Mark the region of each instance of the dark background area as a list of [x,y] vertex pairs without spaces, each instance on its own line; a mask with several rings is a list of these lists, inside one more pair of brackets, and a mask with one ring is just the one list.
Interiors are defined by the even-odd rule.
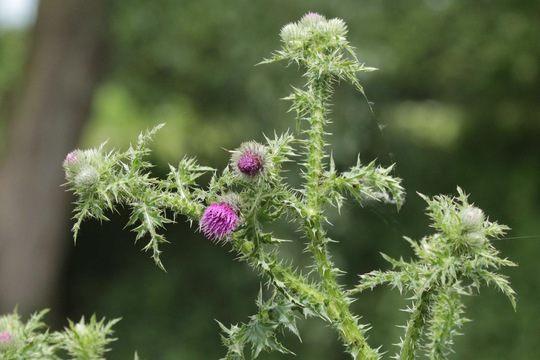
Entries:
[[[126,226],[128,213],[111,214],[111,222],[85,221],[75,247],[70,235],[70,196],[64,192],[61,163],[66,153],[76,147],[87,148],[108,140],[107,149],[126,148],[140,132],[162,122],[168,123],[153,143],[154,174],[161,176],[186,154],[220,170],[228,164],[228,149],[235,149],[240,143],[296,128],[284,97],[303,82],[297,69],[279,64],[254,66],[278,48],[280,27],[312,11],[345,20],[349,28],[349,39],[361,61],[381,70],[359,76],[374,110],[372,115],[362,95],[344,83],[336,90],[330,132],[336,166],[343,171],[355,163],[358,152],[365,163],[374,159],[385,166],[397,162],[395,174],[403,179],[408,196],[400,213],[385,204],[361,208],[350,200],[340,213],[329,213],[335,262],[348,273],[341,280],[350,287],[357,282],[357,274],[388,267],[379,253],[408,258],[412,254],[402,235],[418,239],[431,233],[423,201],[416,195],[455,194],[459,185],[490,218],[513,228],[495,247],[520,267],[501,270],[509,276],[518,296],[518,312],[497,290],[484,288],[479,295],[466,299],[468,322],[456,342],[454,359],[536,359],[540,357],[540,271],[537,264],[540,245],[540,14],[537,0],[467,1],[463,0],[251,1],[126,0],[122,1],[42,0],[34,28],[0,30],[0,310],[10,312],[16,304],[26,314],[48,306],[52,328],[65,325],[65,317],[77,320],[81,315],[123,319],[115,326],[117,338],[109,359],[131,359],[136,349],[142,359],[216,359],[224,355],[216,319],[225,324],[243,322],[253,314],[261,280],[226,247],[213,245],[181,219],[167,227],[163,258],[167,273],[159,270]],[[360,295],[352,309],[374,328],[369,331],[369,343],[392,355],[407,317],[400,310],[408,304],[398,292],[384,288]],[[346,359],[335,333],[319,320],[300,321],[301,344],[289,333],[282,339],[298,356],[262,353],[259,359]],[[288,249],[293,255],[302,252],[301,238]]]

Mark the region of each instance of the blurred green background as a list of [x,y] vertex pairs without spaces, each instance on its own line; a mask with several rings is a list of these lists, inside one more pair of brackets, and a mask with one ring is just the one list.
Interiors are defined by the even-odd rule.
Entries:
[[[505,270],[518,294],[518,310],[515,314],[509,302],[494,289],[483,289],[480,295],[466,299],[468,317],[474,320],[463,327],[464,336],[456,338],[454,359],[540,359],[540,270],[537,264],[540,249],[540,13],[537,0],[468,1],[464,0],[364,0],[320,1],[127,0],[105,2],[105,45],[100,56],[103,68],[92,99],[90,116],[79,139],[79,148],[93,147],[108,139],[107,148],[126,148],[139,132],[165,121],[167,125],[153,143],[156,176],[161,176],[185,154],[197,156],[201,163],[221,169],[228,164],[228,152],[245,140],[263,140],[263,135],[295,128],[293,114],[287,114],[288,103],[279,100],[303,82],[297,69],[279,64],[253,66],[279,48],[279,28],[310,11],[344,19],[349,28],[349,40],[362,61],[381,70],[359,77],[375,112],[371,114],[364,98],[350,86],[344,84],[336,90],[332,115],[333,151],[339,170],[350,167],[359,153],[365,162],[375,159],[382,165],[397,163],[395,175],[402,178],[408,194],[404,208],[398,213],[389,206],[357,207],[351,200],[339,214],[331,213],[334,259],[347,274],[342,281],[349,286],[357,282],[357,274],[388,267],[378,252],[395,257],[412,255],[402,235],[418,239],[431,232],[422,201],[416,194],[454,194],[458,185],[471,194],[470,199],[493,219],[512,228],[507,237],[494,245],[520,267]],[[166,274],[157,268],[139,243],[133,246],[134,234],[124,227],[128,215],[122,211],[105,224],[89,221],[84,224],[76,247],[72,246],[67,218],[62,236],[66,254],[58,300],[53,309],[59,317],[78,318],[92,313],[109,318],[121,317],[110,359],[131,359],[136,349],[142,359],[216,359],[224,355],[215,318],[225,324],[245,321],[253,314],[261,280],[227,248],[210,243],[180,219],[166,230],[169,243],[163,247]],[[27,74],[25,66],[35,33],[27,27],[0,31],[0,133],[3,139]],[[374,327],[369,332],[371,345],[393,354],[406,318],[400,310],[408,304],[395,290],[379,289],[361,295],[352,308]],[[301,321],[302,344],[288,333],[283,339],[297,357],[263,353],[259,359],[346,359],[333,331],[323,321]],[[294,253],[302,248],[301,240],[290,248]]]

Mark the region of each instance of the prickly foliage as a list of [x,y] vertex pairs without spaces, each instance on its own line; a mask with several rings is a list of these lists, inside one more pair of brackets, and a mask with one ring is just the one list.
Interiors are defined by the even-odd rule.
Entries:
[[[287,133],[266,138],[263,143],[248,141],[232,151],[230,163],[221,171],[200,165],[193,159],[184,157],[177,166],[170,166],[169,175],[163,180],[154,178],[149,171],[151,166],[143,157],[149,153],[149,142],[161,125],[141,135],[136,145],[124,152],[104,152],[104,146],[93,150],[78,150],[69,154],[64,163],[68,185],[77,195],[73,231],[76,238],[83,220],[91,218],[107,221],[107,213],[125,206],[132,210],[128,224],[135,233],[135,240],[146,239],[145,250],[151,250],[154,261],[162,268],[161,247],[166,240],[163,234],[163,225],[180,218],[199,225],[200,229],[213,240],[226,245],[261,275],[268,290],[259,292],[256,302],[258,311],[245,322],[229,326],[219,323],[226,351],[225,360],[257,358],[262,351],[290,352],[278,340],[287,331],[301,338],[295,321],[305,317],[318,317],[335,329],[347,353],[354,359],[380,359],[379,349],[368,344],[366,334],[368,328],[350,308],[353,297],[362,291],[385,283],[397,288],[411,298],[410,318],[405,326],[398,359],[414,359],[420,350],[432,359],[444,359],[452,347],[452,340],[465,320],[462,298],[486,284],[496,286],[515,304],[514,294],[506,277],[496,271],[501,267],[515,264],[499,257],[489,240],[501,236],[507,228],[487,220],[481,209],[468,204],[467,197],[459,188],[459,198],[440,196],[425,198],[436,233],[417,242],[408,239],[418,258],[410,261],[396,260],[384,255],[393,269],[364,274],[356,287],[349,289],[339,282],[342,271],[333,264],[328,244],[333,241],[327,234],[325,209],[330,205],[339,208],[350,198],[362,205],[380,201],[401,208],[405,195],[400,179],[393,176],[393,165],[385,168],[373,162],[364,165],[360,159],[345,172],[338,172],[331,157],[327,131],[334,86],[347,82],[366,96],[357,78],[358,73],[376,70],[360,63],[346,38],[347,30],[344,21],[310,13],[297,22],[286,25],[281,32],[282,48],[261,63],[266,64],[283,61],[296,65],[303,71],[304,87],[292,87],[292,93],[285,98],[291,102],[290,110],[297,114],[297,135]],[[313,260],[309,267],[303,269],[279,259],[282,243],[301,240]],[[276,237],[265,225],[283,217],[297,224],[299,232],[286,239]],[[289,185],[282,166],[287,162],[297,163],[302,182],[300,186]],[[208,184],[201,187],[199,177],[206,173],[212,174]]]

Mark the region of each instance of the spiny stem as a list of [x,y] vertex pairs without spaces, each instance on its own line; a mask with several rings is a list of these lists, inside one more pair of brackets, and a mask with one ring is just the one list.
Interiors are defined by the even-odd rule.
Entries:
[[428,290],[424,290],[416,301],[412,310],[411,316],[407,324],[406,329],[405,337],[402,342],[401,352],[399,358],[401,360],[415,360],[416,351],[420,343],[420,338],[422,334],[422,330],[424,326],[425,320],[428,315],[429,309],[429,304],[432,293]]
[[309,110],[310,116],[310,129],[308,130],[309,138],[307,149],[307,164],[306,203],[305,230],[311,242],[309,248],[316,262],[317,269],[321,277],[325,283],[325,288],[330,287],[334,288],[337,287],[335,276],[326,245],[326,239],[324,230],[320,220],[324,217],[323,213],[320,189],[323,169],[324,147],[324,126],[326,121],[325,117],[327,104],[325,100],[331,91],[328,83],[322,78],[310,79],[310,85],[308,91],[312,94],[313,104]]
[[308,92],[312,101],[308,110],[310,126],[308,131],[309,139],[307,147],[307,167],[305,196],[306,200],[306,214],[304,222],[305,231],[310,240],[309,248],[315,261],[315,265],[321,279],[321,286],[326,296],[326,301],[325,305],[327,314],[332,324],[337,330],[348,351],[355,359],[359,356],[363,359],[378,359],[379,357],[376,351],[370,348],[365,339],[365,331],[361,329],[355,317],[351,314],[348,302],[337,281],[337,271],[331,262],[327,246],[328,241],[322,224],[323,214],[321,194],[321,182],[323,169],[324,149],[325,145],[324,138],[326,121],[325,117],[328,109],[327,99],[331,93],[331,75],[323,75],[316,78],[310,78],[308,84]]
[[326,121],[325,116],[327,112],[327,108],[326,99],[331,91],[324,78],[312,79],[308,91],[312,95],[313,101],[309,110],[309,114],[310,128],[307,132],[309,136],[309,141],[307,147],[307,176],[306,193],[308,206],[314,210],[320,212],[320,193],[319,189],[323,168],[324,148],[325,144],[324,139],[324,128]]

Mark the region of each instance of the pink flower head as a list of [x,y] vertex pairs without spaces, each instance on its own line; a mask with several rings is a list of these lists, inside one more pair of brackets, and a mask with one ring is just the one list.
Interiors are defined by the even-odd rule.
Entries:
[[3,352],[14,348],[17,347],[17,343],[16,338],[11,332],[7,331],[4,331],[0,332],[0,358],[5,359],[1,355]]
[[302,19],[303,21],[314,22],[318,22],[325,21],[325,17],[315,12],[310,12],[306,14],[305,14]]
[[77,159],[79,156],[79,151],[75,150],[69,153],[68,153],[64,161],[64,164],[67,165],[73,164]]
[[321,16],[321,15],[315,12],[308,12],[305,16],[305,18],[320,18]]
[[240,220],[238,214],[230,203],[226,202],[220,202],[218,203],[214,203],[207,207],[200,220],[200,229],[208,239],[218,241],[226,239],[236,228]]
[[6,343],[12,340],[13,337],[12,336],[8,331],[4,331],[0,333],[0,343]]

